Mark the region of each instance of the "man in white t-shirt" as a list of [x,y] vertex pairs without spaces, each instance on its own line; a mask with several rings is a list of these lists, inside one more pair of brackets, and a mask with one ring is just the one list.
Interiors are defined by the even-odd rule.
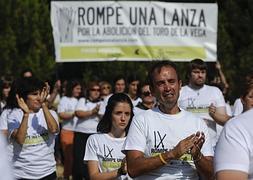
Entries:
[[128,77],[127,82],[127,89],[128,89],[127,93],[130,98],[132,102],[134,107],[140,102],[143,100],[139,97],[138,87],[139,88],[140,81],[138,77],[134,74],[132,74]]
[[188,85],[182,87],[180,92],[180,96],[178,101],[179,107],[183,109],[194,113],[201,118],[204,119],[209,129],[209,133],[211,137],[212,141],[213,148],[215,148],[216,143],[218,139],[217,130],[218,124],[223,126],[230,117],[226,112],[226,106],[224,98],[222,93],[217,87],[213,86],[206,85],[207,67],[206,63],[200,59],[193,59],[189,64],[188,71],[187,76],[188,74],[189,81]]
[[252,132],[253,124],[252,118],[253,114],[253,109],[250,110],[231,119],[225,126],[221,134],[219,141],[218,141],[215,153],[215,168],[217,180],[227,179],[232,180],[236,180],[241,179],[239,180],[253,179],[253,130]]
[[199,118],[189,112],[179,109],[177,102],[179,95],[179,91],[181,87],[181,81],[177,73],[175,64],[169,61],[161,61],[154,65],[149,73],[149,77],[151,92],[156,98],[159,104],[157,108],[149,110],[134,117],[129,130],[123,149],[126,154],[127,160],[128,174],[132,177],[145,180],[162,179],[199,179],[199,175],[205,179],[213,178],[213,166],[212,162],[213,156],[213,152],[206,124]]

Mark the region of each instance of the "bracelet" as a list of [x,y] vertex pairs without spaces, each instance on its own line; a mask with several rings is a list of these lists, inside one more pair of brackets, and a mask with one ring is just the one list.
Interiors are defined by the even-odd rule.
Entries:
[[194,163],[195,162],[197,162],[201,160],[203,155],[202,154],[201,152],[200,154],[195,161],[193,158]]
[[165,165],[167,164],[167,163],[164,158],[163,158],[161,153],[158,155],[161,162]]

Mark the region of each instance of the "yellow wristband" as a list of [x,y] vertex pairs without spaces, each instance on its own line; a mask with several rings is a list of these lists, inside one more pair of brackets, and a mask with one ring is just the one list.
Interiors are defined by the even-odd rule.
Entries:
[[167,163],[162,156],[161,152],[158,156],[159,156],[161,162],[165,165],[167,164]]

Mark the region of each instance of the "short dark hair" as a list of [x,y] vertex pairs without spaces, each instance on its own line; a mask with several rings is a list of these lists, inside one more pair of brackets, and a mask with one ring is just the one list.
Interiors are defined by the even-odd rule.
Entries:
[[45,85],[44,82],[34,77],[23,77],[25,78],[21,78],[17,88],[17,94],[25,100],[23,101],[26,101],[29,94],[38,90],[42,90]]
[[122,79],[122,81],[123,79],[125,83],[125,77],[122,75],[117,75],[114,79],[113,81],[114,87],[117,81]]
[[189,79],[191,74],[191,73],[193,69],[207,70],[208,68],[206,63],[201,59],[194,59],[188,64],[187,75]]
[[140,81],[139,77],[135,74],[132,74],[128,76],[127,81],[128,85],[135,81]]
[[[122,75],[118,75],[114,78],[113,83],[113,92],[115,92],[115,86],[117,81],[122,80],[123,80],[126,86],[126,81],[124,76]],[[125,93],[125,90],[124,91]]]
[[148,82],[151,88],[155,87],[154,86],[153,82],[154,80],[154,74],[156,71],[160,72],[162,67],[172,67],[176,72],[176,73],[178,80],[181,80],[179,73],[178,75],[178,70],[176,64],[173,62],[169,60],[165,60],[167,61],[160,61],[153,65],[149,71],[148,76]]
[[125,130],[127,135],[134,113],[133,115],[133,105],[129,97],[124,93],[116,93],[109,98],[108,103],[106,107],[105,113],[98,125],[97,127],[97,131],[101,133],[108,133],[111,131],[112,125],[112,112],[117,104],[123,102],[128,103],[130,107],[131,111],[130,120]]

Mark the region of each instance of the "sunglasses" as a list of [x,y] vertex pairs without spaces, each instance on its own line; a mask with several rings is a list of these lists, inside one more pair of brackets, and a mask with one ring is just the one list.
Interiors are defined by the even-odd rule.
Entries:
[[150,96],[151,94],[151,92],[149,91],[145,91],[147,92],[143,92],[142,95],[146,97],[146,96]]
[[109,86],[106,86],[102,87],[102,89],[110,89],[110,87]]
[[93,88],[89,90],[92,91],[98,91],[99,93],[100,89]]

